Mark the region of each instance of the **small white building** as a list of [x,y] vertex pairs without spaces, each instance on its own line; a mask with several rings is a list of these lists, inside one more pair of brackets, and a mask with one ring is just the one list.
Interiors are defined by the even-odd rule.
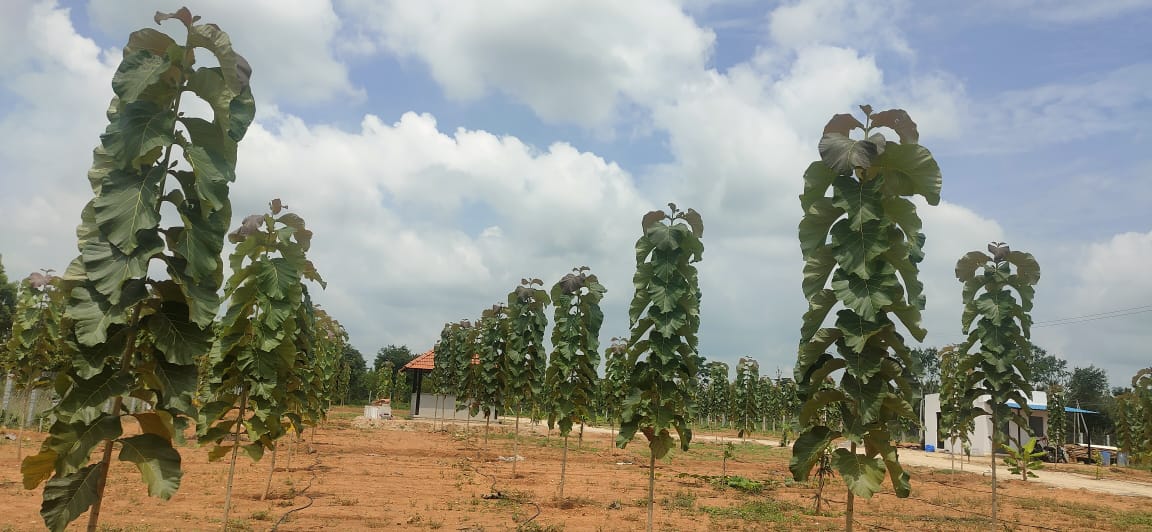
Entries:
[[[925,394],[923,409],[924,444],[926,450],[930,444],[940,452],[950,452],[963,455],[962,443],[960,439],[945,441],[940,429],[941,417],[940,394]],[[990,414],[976,418],[973,431],[969,436],[972,456],[986,456],[990,454],[992,445],[991,438],[993,428]],[[1032,411],[1029,420],[1029,425],[1036,437],[1047,436],[1048,428],[1047,398],[1045,392],[1033,392],[1028,405]],[[1005,436],[1004,441],[1014,447],[1013,438],[1025,442],[1030,438],[1027,429],[1018,425],[1013,419],[1002,421],[1000,429]],[[973,401],[973,406],[989,411],[986,402],[990,396],[984,395]],[[1018,408],[1015,402],[1009,402],[1009,407]],[[1069,408],[1068,413],[1078,410]]]

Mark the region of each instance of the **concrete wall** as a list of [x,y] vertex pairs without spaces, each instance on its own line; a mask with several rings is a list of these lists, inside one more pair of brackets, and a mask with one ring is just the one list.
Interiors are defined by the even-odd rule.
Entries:
[[[455,418],[462,421],[469,417],[466,409],[454,411],[456,407],[454,394],[440,395],[430,393],[422,393],[420,397],[420,405],[418,415],[416,409],[416,394],[412,392],[410,406],[413,418],[420,419],[444,418],[449,419]],[[484,418],[482,412],[470,419],[482,421]]]
[[[938,415],[941,411],[940,402],[940,394],[929,394],[924,397],[923,416],[922,422],[925,429],[925,445],[932,445],[940,452],[950,452],[963,455],[963,447],[960,439],[944,441],[939,441],[939,432]],[[990,415],[976,417],[973,431],[969,436],[971,452],[973,456],[988,456],[991,451],[992,420]],[[1025,442],[1028,438],[1028,428],[1019,426],[1013,421],[1009,421],[1007,431],[1013,437],[1019,437]],[[1041,425],[1041,432],[1037,433],[1037,437],[1047,433],[1047,411],[1032,411],[1032,418],[1038,418]],[[1030,404],[1046,404],[1047,400],[1045,392],[1033,392]],[[989,411],[985,403],[989,397],[985,395],[974,401],[973,406]],[[1009,440],[1008,445],[1016,446]]]

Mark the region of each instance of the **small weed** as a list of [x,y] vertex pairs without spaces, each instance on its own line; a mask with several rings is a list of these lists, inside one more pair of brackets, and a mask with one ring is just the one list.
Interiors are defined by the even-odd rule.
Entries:
[[661,505],[665,508],[684,510],[690,511],[694,509],[696,500],[695,496],[692,492],[684,490],[679,490],[669,498],[665,498],[661,500]]
[[409,518],[407,519],[406,524],[413,525],[421,523],[423,520],[423,516],[419,514],[414,514]]
[[261,521],[265,521],[270,520],[270,513],[265,510],[253,512],[250,516],[251,519]]
[[337,496],[334,500],[334,504],[341,506],[354,506],[359,503],[358,499],[354,498],[346,498]]
[[700,510],[714,518],[731,519],[738,519],[746,521],[783,523],[795,521],[795,516],[790,514],[800,509],[794,504],[768,499],[760,499],[747,502],[741,506],[729,507],[718,507],[702,506]]

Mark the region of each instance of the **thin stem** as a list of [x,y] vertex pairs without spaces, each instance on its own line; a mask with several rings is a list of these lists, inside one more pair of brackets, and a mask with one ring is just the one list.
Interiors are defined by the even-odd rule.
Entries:
[[264,492],[261,496],[261,501],[266,500],[269,494],[273,475],[275,467],[278,445],[278,443],[272,447],[271,463],[266,480],[266,486]]
[[516,466],[518,459],[518,444],[519,426],[520,416],[522,413],[522,407],[517,413],[515,425],[512,459],[512,476],[514,480],[516,477]]
[[648,487],[648,508],[647,531],[652,532],[654,519],[654,494],[655,478],[654,474],[656,458],[654,452],[650,450],[649,484]]
[[[87,528],[87,532],[95,532],[98,524],[114,441],[108,440],[103,451],[101,462],[102,466],[96,471],[95,501],[91,508]],[[120,372],[127,372],[131,363],[139,327],[140,314],[144,305],[138,303],[135,307],[130,322],[129,336],[122,354],[120,364]],[[118,417],[123,406],[123,396],[117,395],[114,399],[111,414]]]
[[563,499],[564,486],[565,480],[566,469],[566,465],[568,446],[568,437],[569,436],[565,435],[564,440],[562,456],[562,466],[560,482],[559,487],[559,498]]
[[237,416],[228,480],[227,485],[223,516],[223,530],[226,532],[228,527],[228,521],[235,469],[237,458],[238,449],[240,445],[240,431],[242,427],[246,413],[247,403],[247,391],[246,387],[242,387],[240,406]]
[[[846,506],[846,519],[845,528],[846,532],[852,532],[854,521],[854,501],[855,495],[849,488],[847,495]],[[856,443],[852,442],[850,446],[850,451],[854,456],[856,453]]]

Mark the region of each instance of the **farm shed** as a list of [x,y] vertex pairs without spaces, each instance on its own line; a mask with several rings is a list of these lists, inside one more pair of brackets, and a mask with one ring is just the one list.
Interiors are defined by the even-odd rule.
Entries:
[[[940,430],[941,418],[940,393],[924,395],[923,409],[924,445],[931,445],[943,452],[952,452],[956,454],[963,454],[962,444],[960,440],[946,441]],[[989,414],[976,418],[973,431],[969,436],[972,456],[987,456],[991,450],[992,421]],[[1045,392],[1033,392],[1027,406],[1032,410],[1029,420],[1029,426],[1037,437],[1048,434],[1047,396]],[[1028,435],[1027,429],[1018,425],[1013,420],[1006,420],[999,429],[1011,438],[1004,438],[1014,447],[1011,437],[1027,441]],[[1065,411],[1072,415],[1093,414],[1097,412],[1066,406]],[[990,396],[984,395],[974,401],[973,406],[987,410],[986,402]],[[1020,406],[1010,401],[1007,405],[1018,410]]]
[[[411,404],[411,414],[413,418],[420,418],[467,417],[466,413],[462,414],[456,412],[456,397],[452,394],[437,394],[433,392],[426,392],[422,389],[425,377],[435,369],[435,349],[430,349],[404,365],[399,371],[408,372],[412,377]],[[478,357],[474,356],[471,364],[479,364]],[[472,419],[483,419],[478,416]],[[467,408],[462,405],[458,408]]]

